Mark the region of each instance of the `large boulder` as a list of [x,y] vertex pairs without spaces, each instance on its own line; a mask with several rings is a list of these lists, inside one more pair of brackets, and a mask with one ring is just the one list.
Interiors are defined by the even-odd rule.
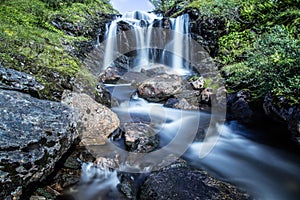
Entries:
[[5,68],[0,65],[0,88],[3,89],[14,90],[26,93],[28,93],[34,96],[37,96],[39,91],[43,89],[45,87],[40,83],[32,76],[28,74],[14,70],[15,69],[9,69]]
[[65,91],[63,95],[63,99],[62,101],[79,112],[78,128],[80,132],[81,136],[81,141],[80,143],[82,146],[97,145],[105,144],[107,140],[109,135],[115,131],[119,126],[120,122],[118,116],[108,108],[103,105],[98,103],[86,94],[82,93],[78,93],[67,91]]
[[145,153],[153,151],[157,146],[158,148],[159,140],[158,135],[150,125],[141,123],[124,123],[123,126],[123,130],[125,133],[125,143],[128,149],[132,152]]
[[30,184],[45,179],[54,169],[55,164],[70,147],[79,136],[76,130],[77,118],[72,109],[61,103],[36,99],[27,94],[21,93],[16,91],[0,90],[0,167],[0,199],[20,199],[22,194]]
[[186,165],[184,161],[177,161],[177,163],[174,163],[156,172],[153,172],[146,180],[143,184],[140,193],[140,199],[143,200],[149,199],[156,200],[165,200],[170,199],[174,200],[191,199],[199,199],[203,200],[218,199],[230,199],[234,200],[243,199],[250,199],[248,195],[241,193],[233,186],[215,179],[207,174],[205,171],[193,169]]
[[183,91],[183,87],[184,85],[183,81],[181,77],[176,75],[162,74],[164,75],[159,75],[152,78],[150,78],[141,83],[141,84],[138,88],[138,92],[141,97],[154,102],[159,102],[167,99]]

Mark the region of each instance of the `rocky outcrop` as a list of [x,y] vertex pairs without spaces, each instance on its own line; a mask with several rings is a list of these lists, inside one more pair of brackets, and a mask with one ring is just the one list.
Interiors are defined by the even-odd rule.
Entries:
[[182,92],[184,83],[180,76],[174,75],[162,74],[164,75],[159,75],[155,77],[151,78],[148,79],[141,83],[141,84],[138,88],[138,92],[141,97],[146,99],[150,101],[157,102],[165,100],[171,97],[176,94]]
[[216,16],[209,16],[201,15],[197,9],[193,8],[186,10],[185,13],[188,13],[190,17],[191,21],[190,25],[191,33],[191,37],[201,45],[208,52],[210,56],[214,57],[217,55],[218,51],[218,41],[220,37],[226,33],[226,20],[220,16],[214,15]]
[[31,94],[33,96],[38,96],[38,92],[44,88],[44,86],[40,83],[32,76],[22,72],[17,71],[13,69],[9,69],[5,68],[0,65],[0,89],[13,90]]
[[140,199],[144,200],[149,199],[158,200],[173,199],[171,200],[194,199],[208,200],[213,199],[230,199],[234,200],[241,199],[250,199],[248,195],[240,192],[233,186],[223,182],[219,181],[214,178],[210,176],[205,172],[201,170],[191,169],[184,161],[180,160],[156,172],[153,172],[146,180],[143,184],[140,193]]
[[157,134],[151,126],[141,123],[124,123],[122,127],[122,128],[125,133],[124,138],[125,136],[125,143],[128,149],[132,152],[145,153],[150,152],[157,148],[159,143],[159,139]]
[[199,110],[199,105],[197,106],[190,104],[187,100],[183,98],[179,99],[175,98],[171,98],[169,99],[168,99],[166,103],[163,105],[166,107],[179,109],[186,110]]
[[270,94],[266,94],[263,105],[264,110],[267,116],[274,120],[284,124],[287,124],[288,128],[288,130],[292,133],[292,137],[299,143],[300,143],[300,107],[298,106],[291,106],[278,108]]
[[[0,156],[0,199],[19,199],[25,189],[31,184],[37,181],[41,181],[53,171],[55,164],[70,147],[79,135],[75,130],[76,126],[77,118],[72,109],[63,104],[56,102],[41,100],[34,98],[29,95],[14,91],[0,90]],[[27,88],[29,84],[22,85],[16,88]]]
[[228,114],[227,118],[230,119],[234,119],[239,121],[243,123],[250,123],[253,119],[254,113],[250,107],[248,102],[250,101],[251,97],[250,93],[246,91],[242,90],[240,92],[228,94],[227,101]]
[[70,92],[71,91],[65,91],[63,95],[63,100],[61,101],[70,106],[79,112],[78,130],[79,130],[81,137],[81,141],[80,143],[82,146],[97,145],[105,144],[108,136],[118,128],[120,123],[118,116],[114,113],[108,108],[96,102],[89,96],[87,94]]

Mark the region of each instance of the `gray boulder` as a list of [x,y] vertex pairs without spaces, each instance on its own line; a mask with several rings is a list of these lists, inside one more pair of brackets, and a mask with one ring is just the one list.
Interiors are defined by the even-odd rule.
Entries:
[[159,139],[157,134],[151,126],[141,123],[124,123],[122,128],[125,133],[125,143],[131,152],[145,153],[153,151],[157,147],[159,143]]
[[77,118],[72,109],[63,104],[56,102],[41,100],[37,99],[25,94],[15,91],[0,90],[0,178],[0,199],[20,199],[22,194],[30,184],[44,179],[53,171],[55,164],[70,147],[78,136],[76,129]]
[[38,96],[38,91],[42,90],[45,87],[37,81],[34,77],[25,73],[17,71],[13,69],[9,69],[5,68],[0,65],[0,89],[4,89],[20,91],[26,93],[28,93],[34,96]]
[[141,84],[138,88],[138,92],[141,97],[154,102],[159,102],[167,99],[175,95],[176,94],[181,93],[183,90],[184,83],[181,77],[176,75],[162,74],[164,75],[159,75],[152,78],[150,78],[141,83]]
[[184,161],[180,160],[156,172],[153,172],[146,180],[143,184],[140,193],[140,199],[143,200],[149,199],[156,200],[165,200],[170,199],[174,200],[191,199],[211,200],[212,199],[230,199],[235,200],[246,199],[250,199],[248,195],[241,193],[233,186],[215,179],[206,173],[205,171],[193,169],[186,165]]
[[80,133],[81,139],[80,145],[84,146],[95,145],[101,145],[105,144],[110,134],[114,132],[119,126],[120,122],[118,116],[107,107],[103,105],[98,103],[86,94],[82,93],[77,93],[69,91],[64,91],[63,98],[62,102],[68,105],[73,108],[79,113],[78,128]]

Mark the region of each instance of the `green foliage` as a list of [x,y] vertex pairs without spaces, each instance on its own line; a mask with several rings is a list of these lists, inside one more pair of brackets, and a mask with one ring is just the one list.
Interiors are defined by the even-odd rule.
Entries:
[[254,49],[253,42],[254,42],[256,38],[256,34],[250,30],[248,29],[240,32],[232,32],[227,35],[224,36],[219,39],[219,57],[218,57],[223,65],[226,65],[238,62],[243,62],[245,59],[246,53]]
[[271,92],[272,95],[277,98],[279,104],[281,103],[290,105],[299,104],[300,88],[299,81],[300,83],[300,59],[299,40],[295,40],[284,26],[276,26],[260,36],[255,43],[255,47],[248,55],[246,62],[225,66],[223,69],[227,78],[227,82],[232,89],[240,89],[247,88],[251,90],[254,95],[255,99],[262,99],[267,92]]
[[155,8],[156,11],[163,12],[167,11],[169,9],[175,5],[176,1],[177,0],[149,0],[150,2],[151,3],[152,3]]
[[[57,29],[49,23],[54,15],[65,16],[68,21],[72,23],[80,23],[84,25],[86,21],[91,20],[92,17],[98,17],[96,12],[112,12],[113,10],[110,4],[104,3],[100,0],[91,0],[81,1],[77,0],[69,1],[21,0],[7,1],[0,1],[0,63],[5,67],[12,68],[34,75],[39,81],[45,85],[42,97],[48,98],[52,98],[51,91],[57,91],[62,90],[67,81],[72,77],[76,77],[80,74],[82,78],[91,78],[88,75],[82,76],[81,72],[85,66],[76,58],[71,55],[67,50],[67,45],[77,41],[87,40],[88,38],[71,36],[66,35],[61,31]],[[52,7],[51,2],[61,2],[59,7]],[[87,82],[93,83],[89,79]]]
[[264,97],[266,93],[270,92],[277,100],[279,106],[300,104],[300,68],[299,70],[300,63],[299,58],[300,12],[299,8],[300,0],[250,0],[246,1],[240,0],[230,0],[226,1],[218,0],[192,0],[189,4],[184,7],[177,15],[190,8],[197,8],[202,16],[213,17],[217,15],[222,17],[226,20],[227,34],[223,36],[219,39],[219,52],[216,59],[221,65],[221,69],[226,79],[227,87],[228,91],[235,91],[243,89],[247,89],[252,93],[254,101],[261,101]]

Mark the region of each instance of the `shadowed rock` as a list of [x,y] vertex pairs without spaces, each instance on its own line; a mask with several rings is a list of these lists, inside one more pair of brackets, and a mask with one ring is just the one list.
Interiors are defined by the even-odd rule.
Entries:
[[173,199],[171,200],[194,199],[208,200],[213,199],[230,199],[234,200],[241,199],[250,199],[248,195],[238,192],[235,187],[226,183],[219,181],[212,177],[202,170],[198,170],[190,168],[183,160],[180,160],[156,172],[153,172],[146,180],[143,185],[141,189],[140,195],[140,199],[144,200],[148,199],[159,200]]
[[37,81],[34,77],[25,73],[17,71],[13,69],[9,69],[5,68],[0,65],[0,88],[2,89],[6,89],[20,91],[26,93],[28,93],[34,96],[35,96],[39,93],[37,92],[41,90],[45,87]]
[[42,180],[53,171],[55,164],[70,147],[79,134],[75,131],[77,118],[74,114],[73,110],[61,103],[36,99],[26,94],[14,91],[0,90],[0,178],[0,199],[19,199],[21,194],[31,183]]

